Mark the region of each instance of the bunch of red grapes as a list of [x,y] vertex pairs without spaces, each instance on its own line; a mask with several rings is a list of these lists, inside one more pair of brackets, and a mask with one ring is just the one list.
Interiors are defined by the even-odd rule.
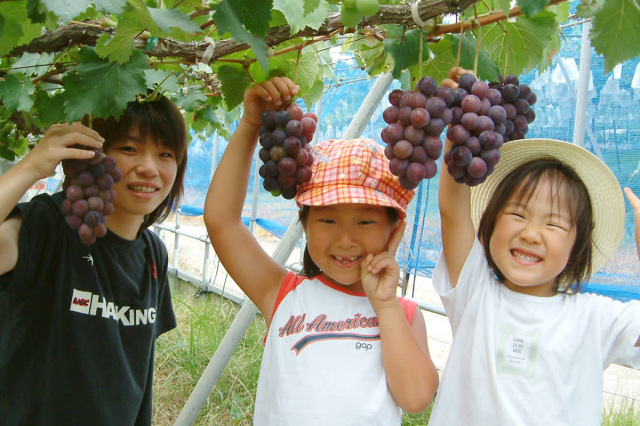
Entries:
[[95,243],[96,238],[104,237],[107,232],[106,221],[108,216],[114,212],[112,201],[117,197],[113,185],[122,179],[122,172],[117,167],[115,158],[103,154],[102,149],[96,149],[92,158],[88,160],[67,159],[62,162],[63,170],[66,177],[63,186],[66,196],[62,204],[66,222],[72,229],[77,229],[81,242],[85,245],[89,246]]
[[264,179],[263,184],[264,188],[275,196],[281,195],[286,199],[294,199],[299,185],[310,180],[312,175],[311,168],[314,158],[310,144],[316,129],[318,118],[313,112],[304,112],[298,104],[294,103],[282,110],[269,110],[264,112],[261,117],[262,124],[259,141],[261,146],[259,157],[263,163],[259,169],[260,176]]
[[446,86],[438,86],[437,82],[431,77],[427,76],[418,81],[414,90],[405,91],[398,89],[392,91],[389,95],[390,106],[383,111],[383,119],[388,125],[381,131],[381,138],[386,143],[385,154],[390,161],[389,166],[390,171],[399,178],[401,185],[407,189],[415,189],[423,179],[431,179],[437,172],[436,160],[440,157],[443,145],[440,136],[447,125],[451,123],[453,116],[449,107],[454,99],[453,90]]
[[[468,73],[458,76],[458,88],[454,89],[454,101],[450,104],[453,118],[446,137],[453,143],[451,149],[445,153],[443,159],[449,173],[457,182],[473,186],[480,184],[492,173],[500,158],[500,148],[504,142],[515,139],[522,139],[528,130],[528,124],[536,118],[530,105],[535,103],[535,96],[528,86],[520,85],[516,76],[510,75],[500,83],[487,83],[478,79],[472,74]],[[520,87],[524,96],[520,98]]]

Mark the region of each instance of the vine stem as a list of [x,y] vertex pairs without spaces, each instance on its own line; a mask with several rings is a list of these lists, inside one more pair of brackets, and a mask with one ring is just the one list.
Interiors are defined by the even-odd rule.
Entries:
[[[446,34],[450,34],[463,31],[471,28],[475,26],[483,26],[508,19],[509,18],[519,16],[524,14],[519,6],[517,6],[509,10],[508,16],[501,10],[478,17],[477,20],[468,20],[462,21],[452,24],[438,26],[434,28],[434,32],[430,34],[428,40],[434,40],[439,37]],[[567,1],[565,0],[552,0],[547,7],[552,6]]]

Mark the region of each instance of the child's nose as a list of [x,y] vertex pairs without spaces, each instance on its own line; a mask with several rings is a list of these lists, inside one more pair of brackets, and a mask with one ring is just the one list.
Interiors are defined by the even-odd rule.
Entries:
[[354,244],[355,240],[352,232],[350,228],[348,227],[341,227],[338,231],[337,239],[338,243],[342,246],[350,246]]
[[541,233],[538,225],[530,222],[526,224],[521,232],[521,237],[526,241],[533,243],[537,243],[541,242]]

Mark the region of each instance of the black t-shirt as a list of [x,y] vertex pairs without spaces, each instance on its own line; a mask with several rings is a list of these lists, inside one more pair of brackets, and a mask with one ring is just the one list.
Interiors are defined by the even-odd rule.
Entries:
[[17,265],[14,270],[0,276],[0,423],[4,425],[151,425],[152,384],[155,340],[160,335],[176,326],[171,300],[167,272],[168,259],[165,244],[154,234],[146,229],[135,241],[124,240],[111,232],[88,248],[81,243],[76,231],[67,226],[60,206],[65,194],[39,195],[28,203],[21,203],[17,207],[22,217]]

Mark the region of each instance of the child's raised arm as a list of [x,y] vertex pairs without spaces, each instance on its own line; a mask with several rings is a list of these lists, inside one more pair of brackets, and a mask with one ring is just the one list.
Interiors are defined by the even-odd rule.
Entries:
[[[470,189],[466,184],[458,184],[447,171],[443,161],[440,174],[438,202],[441,220],[441,231],[444,256],[452,285],[456,286],[460,273],[474,242],[475,232],[471,218]],[[445,153],[451,149],[452,142],[447,138],[444,149]],[[466,70],[458,69],[458,73],[468,72]]]
[[18,217],[7,219],[9,215],[20,199],[33,184],[39,180],[51,176],[59,162],[65,159],[88,159],[94,155],[94,151],[78,148],[73,145],[80,145],[90,148],[98,149],[102,147],[104,140],[97,132],[79,123],[71,124],[56,124],[51,126],[37,145],[28,155],[0,177],[0,242],[0,275],[14,269],[17,260],[18,250],[18,235],[22,220]]
[[407,223],[402,220],[394,230],[390,238],[387,251],[375,255],[369,254],[361,265],[361,272],[363,287],[378,317],[382,347],[383,363],[388,387],[396,403],[406,412],[415,413],[426,409],[433,399],[439,383],[438,372],[431,359],[428,347],[426,325],[420,309],[416,307],[411,325],[408,323],[396,295],[399,276],[399,266],[395,258],[395,254],[400,243]]
[[634,211],[635,231],[635,236],[637,248],[637,253],[640,259],[640,198],[637,197],[629,187],[625,187],[624,191]]
[[268,255],[241,220],[241,216],[249,180],[252,160],[259,134],[262,113],[267,110],[281,108],[300,90],[292,81],[284,77],[274,77],[264,82],[252,86],[244,93],[244,113],[215,172],[205,201],[204,220],[213,246],[222,263],[232,278],[255,304],[262,313],[268,326],[271,320],[276,297],[287,270]]

